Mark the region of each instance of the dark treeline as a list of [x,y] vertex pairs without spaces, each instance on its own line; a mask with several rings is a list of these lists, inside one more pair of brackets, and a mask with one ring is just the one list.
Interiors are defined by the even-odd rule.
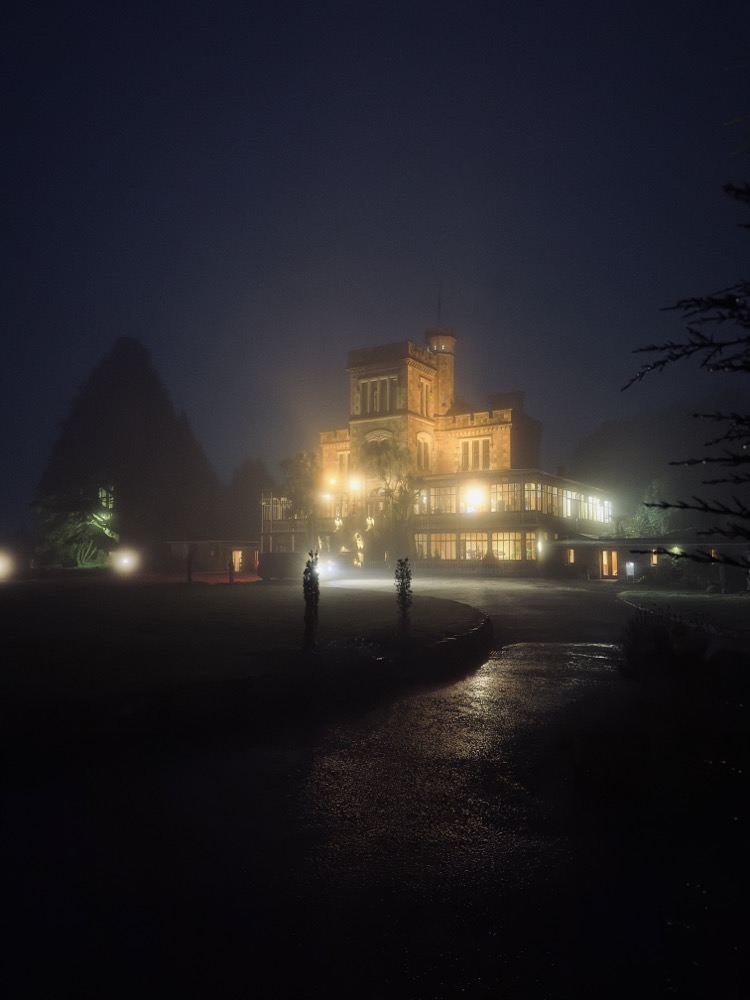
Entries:
[[260,494],[273,480],[262,461],[245,461],[227,486],[221,483],[184,414],[176,411],[143,346],[132,337],[122,337],[95,369],[74,400],[39,481],[33,503],[39,514],[36,559],[42,564],[95,564],[104,560],[113,547],[120,544],[144,546],[155,559],[166,541],[226,538],[257,540],[260,533]]
[[[687,400],[650,410],[636,416],[602,423],[572,449],[565,462],[564,474],[581,482],[589,482],[613,493],[617,518],[629,519],[643,502],[652,495],[671,500],[692,496],[702,491],[706,473],[705,466],[683,464],[688,460],[710,453],[711,428],[693,415],[728,406],[743,406],[745,401],[739,388],[734,392],[723,391],[691,402]],[[668,519],[668,528],[674,531],[704,525],[694,511],[672,511]],[[732,489],[717,490],[717,495],[729,496]]]

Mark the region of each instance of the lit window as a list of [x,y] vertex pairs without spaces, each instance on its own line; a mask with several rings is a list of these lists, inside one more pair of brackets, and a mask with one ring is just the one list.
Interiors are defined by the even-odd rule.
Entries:
[[429,544],[430,559],[449,560],[456,561],[456,538],[455,534],[441,533],[435,533],[430,536]]
[[430,468],[430,443],[427,438],[419,436],[417,443],[417,468],[422,471],[428,471]]
[[475,439],[461,441],[461,471],[474,471],[490,468],[490,438],[473,438]]
[[524,510],[541,510],[541,484],[528,482],[524,484]]
[[460,560],[465,561],[481,560],[485,558],[487,553],[487,534],[483,533],[460,533],[459,538]]
[[511,482],[506,479],[499,483],[492,484],[490,488],[490,509],[493,512],[510,511],[519,511],[521,508],[521,484],[518,482]]
[[457,510],[456,491],[455,487],[435,487],[430,489],[430,513],[449,513],[454,514]]
[[491,536],[492,554],[496,559],[503,560],[511,560],[516,561],[521,559],[521,532],[493,532]]
[[535,532],[526,532],[524,537],[525,539],[525,559],[530,561],[532,560],[536,560],[537,556],[537,537]]
[[541,498],[542,504],[541,508],[544,513],[558,515],[559,511],[559,503],[558,488],[547,484],[542,484],[542,494]]
[[607,551],[609,550],[603,550],[602,555],[602,577],[613,577],[617,576],[618,570],[617,550]]

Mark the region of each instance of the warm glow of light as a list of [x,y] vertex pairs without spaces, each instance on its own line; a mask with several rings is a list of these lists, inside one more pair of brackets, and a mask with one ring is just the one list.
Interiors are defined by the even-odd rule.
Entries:
[[[340,573],[341,569],[342,561],[332,556],[319,557],[317,571],[319,576],[325,578],[335,577]],[[344,559],[342,564],[346,565],[346,559]]]
[[113,568],[118,572],[122,574],[128,574],[133,572],[139,567],[140,561],[140,557],[135,551],[127,549],[121,549],[111,554],[111,560]]
[[358,492],[362,487],[360,480],[354,478],[351,479],[349,484],[350,488],[353,492]]
[[8,579],[13,573],[15,569],[13,559],[8,553],[0,551],[0,580]]
[[483,492],[480,488],[472,487],[467,490],[465,495],[467,512],[476,512],[481,508],[483,499]]
[[537,549],[540,554],[542,551],[543,546],[542,539],[537,540]]

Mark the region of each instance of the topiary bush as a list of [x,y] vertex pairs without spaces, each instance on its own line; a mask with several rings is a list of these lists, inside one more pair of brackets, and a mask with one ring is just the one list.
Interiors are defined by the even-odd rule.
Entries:
[[303,593],[305,605],[304,621],[305,625],[303,647],[305,651],[314,651],[317,647],[318,610],[320,590],[318,568],[318,552],[310,550],[303,574]]

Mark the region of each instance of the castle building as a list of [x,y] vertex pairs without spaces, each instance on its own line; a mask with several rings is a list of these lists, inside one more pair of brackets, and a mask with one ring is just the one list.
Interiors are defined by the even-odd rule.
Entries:
[[556,570],[607,577],[617,577],[617,552],[604,546],[580,546],[577,564],[576,540],[593,540],[613,532],[612,501],[604,491],[539,470],[542,424],[525,412],[522,391],[491,395],[486,409],[474,410],[455,397],[456,336],[451,329],[428,329],[423,346],[408,341],[349,352],[349,416],[347,428],[320,432],[319,461],[312,515],[295,516],[286,498],[264,493],[261,552],[306,551],[313,544],[323,556],[336,557],[354,565],[382,565],[408,554],[415,565],[435,570],[485,573],[489,575],[527,575]]

